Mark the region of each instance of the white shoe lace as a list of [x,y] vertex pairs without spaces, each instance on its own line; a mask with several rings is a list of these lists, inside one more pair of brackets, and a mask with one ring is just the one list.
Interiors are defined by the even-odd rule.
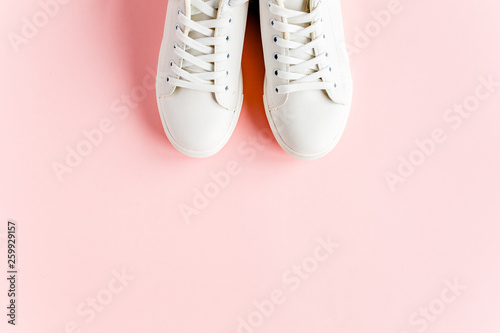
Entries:
[[[230,54],[226,52],[222,53],[215,53],[215,47],[229,42],[229,37],[226,35],[216,35],[216,29],[224,28],[231,24],[231,18],[217,18],[219,4],[221,0],[191,0],[191,14],[189,18],[179,9],[177,13],[179,23],[176,27],[176,36],[185,46],[184,48],[174,43],[174,52],[181,60],[180,64],[171,61],[169,65],[178,77],[167,77],[167,82],[176,86],[196,90],[217,93],[228,91],[230,87],[219,84],[215,84],[215,80],[221,79],[230,74],[226,71],[215,71],[216,63],[228,61]],[[228,6],[235,6],[242,5],[250,0],[228,0]]]
[[272,19],[270,23],[272,28],[281,33],[283,37],[275,35],[272,41],[280,47],[285,49],[287,54],[275,53],[273,56],[275,61],[286,65],[286,70],[275,69],[274,75],[282,79],[287,81],[287,83],[275,87],[276,93],[285,94],[299,91],[312,90],[325,90],[334,88],[336,85],[330,80],[332,69],[327,62],[328,54],[325,50],[325,42],[326,36],[322,30],[323,25],[321,15],[321,0],[317,0],[314,7],[308,12],[289,9],[284,7],[284,0],[268,1],[268,6],[271,13],[281,17],[281,21]]

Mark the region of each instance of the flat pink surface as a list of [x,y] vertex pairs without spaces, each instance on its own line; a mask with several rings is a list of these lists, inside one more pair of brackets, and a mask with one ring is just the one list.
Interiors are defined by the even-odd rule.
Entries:
[[[355,90],[352,112],[344,137],[332,153],[319,161],[301,162],[289,157],[274,140],[266,140],[269,130],[262,103],[263,68],[256,0],[251,6],[243,59],[245,100],[240,121],[228,145],[217,156],[199,161],[179,154],[166,139],[157,110],[154,91],[142,87],[151,85],[149,70],[155,72],[167,0],[107,0],[67,1],[48,20],[37,1],[0,1],[1,55],[0,185],[1,332],[46,333],[78,332],[265,333],[330,333],[499,332],[500,298],[500,86],[499,1],[442,0],[438,1],[356,0],[343,1],[347,41],[350,49]],[[6,243],[7,218],[18,222],[18,300],[16,328],[7,324]],[[24,29],[29,38],[19,40],[18,53],[10,42],[23,33],[24,17],[41,25],[35,30]],[[74,157],[68,152],[79,149],[86,156]],[[83,133],[94,135],[91,144]]]

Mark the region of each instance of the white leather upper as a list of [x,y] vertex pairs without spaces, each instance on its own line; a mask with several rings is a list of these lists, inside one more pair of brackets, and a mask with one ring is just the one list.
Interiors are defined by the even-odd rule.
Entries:
[[[331,100],[341,104],[346,104],[350,103],[352,93],[351,88],[352,83],[347,52],[345,42],[344,32],[341,13],[340,0],[323,0],[321,5],[326,9],[323,19],[324,28],[326,40],[325,43],[329,57],[329,63],[332,68],[333,82],[336,82],[336,88],[328,90],[327,92]],[[266,70],[268,107],[271,109],[275,109],[285,104],[288,98],[288,94],[276,94],[274,89],[277,85],[281,84],[280,79],[275,77],[274,72],[275,69],[286,70],[286,66],[275,61],[273,57],[274,53],[286,54],[288,50],[278,47],[273,41],[273,37],[276,33],[270,26],[271,19],[282,20],[279,16],[272,15],[268,9],[268,2],[277,0],[264,0],[260,2],[260,9],[261,31],[263,43],[264,58],[266,66]]]
[[178,25],[178,10],[190,17],[190,0],[170,0],[168,4],[164,35],[159,60],[157,80],[157,95],[160,112],[167,136],[176,148],[187,155],[195,157],[205,157],[216,153],[225,143],[234,129],[241,108],[242,98],[241,58],[247,17],[248,3],[236,6],[228,5],[229,0],[221,0],[217,14],[217,18],[226,19],[231,22],[226,29],[215,28],[215,36],[229,36],[228,42],[216,47],[215,52],[226,52],[230,55],[227,60],[216,64],[216,71],[227,71],[228,76],[214,83],[227,85],[228,90],[220,93],[212,93],[177,87],[166,81],[169,76],[178,77],[172,70],[170,64],[171,60],[182,67],[182,59],[174,53],[174,44],[181,48],[185,47],[176,35],[176,25]]
[[312,159],[320,157],[331,151],[340,138],[348,118],[349,110],[349,105],[333,103],[325,91],[317,90],[311,91],[306,91],[296,92],[289,94],[287,102],[282,106],[274,110],[269,110],[271,117],[270,121],[278,141],[286,151],[295,157],[303,159]]
[[[227,78],[222,79],[221,83],[226,84],[229,88],[229,92],[219,93],[216,94],[216,99],[220,105],[230,110],[233,109],[238,102],[240,92],[238,82],[240,74],[242,53],[248,8],[248,4],[240,6],[228,6],[228,0],[221,0],[218,15],[219,18],[231,18],[231,24],[229,28],[223,29],[216,29],[216,34],[229,36],[230,42],[217,48],[215,52],[227,52],[231,55],[228,61],[221,63],[216,70],[228,70],[229,74]],[[180,9],[185,13],[189,13],[189,0],[170,0],[168,3],[167,14],[161,51],[160,54],[158,72],[158,91],[160,97],[165,97],[171,95],[176,87],[165,82],[168,75],[174,75],[171,70],[169,64],[171,60],[179,64],[182,60],[175,54],[173,48],[175,43],[179,43],[175,35],[175,28],[178,23],[176,18],[178,9]],[[184,47],[181,43],[180,47]]]
[[218,151],[219,145],[223,144],[227,135],[231,128],[235,112],[228,110],[219,104],[214,98],[212,93],[195,91],[188,89],[179,88],[170,97],[160,99],[162,116],[167,127],[173,144],[183,152],[191,156],[198,155],[211,155],[212,150]]
[[[332,80],[336,87],[332,84],[331,89],[325,90],[319,90],[299,91],[286,94],[276,93],[275,87],[285,83],[274,74],[275,69],[286,70],[286,66],[274,59],[274,53],[286,54],[287,50],[277,46],[273,39],[276,32],[270,25],[270,20],[281,20],[281,18],[271,14],[267,2],[279,0],[265,0],[260,2],[260,14],[264,56],[266,68],[265,99],[267,114],[274,133],[281,146],[290,154],[300,159],[312,159],[320,157],[329,152],[339,140],[345,126],[351,105],[352,93],[352,83],[347,53],[346,49],[340,4],[340,0],[322,0],[323,11],[322,20],[325,35],[326,49],[329,54],[328,61],[332,69]],[[286,0],[284,4],[292,2],[296,4],[306,0]],[[313,0],[308,4],[313,5]]]

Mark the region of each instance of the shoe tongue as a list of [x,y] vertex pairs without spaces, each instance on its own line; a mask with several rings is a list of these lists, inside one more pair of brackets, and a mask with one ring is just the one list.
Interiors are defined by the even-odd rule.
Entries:
[[[278,4],[280,2],[285,8],[302,12],[307,13],[314,9],[317,4],[318,0],[277,0]],[[307,37],[300,36],[293,36],[290,40],[304,44],[305,44],[311,41],[311,39]],[[310,60],[314,57],[303,52],[303,54],[298,54],[294,56],[305,61]],[[310,69],[302,68],[304,69],[296,69],[296,72],[306,75],[310,74],[314,71]],[[301,27],[306,28],[309,24],[300,24]]]
[[[211,7],[216,8],[218,7],[220,1],[218,0],[202,0],[203,2],[208,3]],[[200,12],[200,11],[190,5],[191,1],[188,1],[187,6],[189,6],[191,11],[191,16],[195,16],[201,13]]]
[[280,0],[282,1],[285,8],[298,11],[306,11],[307,8],[309,3],[309,0]]
[[[187,0],[185,4],[189,5],[188,9],[189,13],[188,17],[189,17],[194,21],[201,21],[215,19],[205,14],[200,12],[198,9],[191,5],[191,1]],[[188,66],[185,70],[191,73],[197,73],[204,72],[206,71],[194,66]],[[188,35],[193,39],[204,38],[205,36],[200,33],[191,30]],[[207,3],[214,8],[217,9],[218,5],[220,1],[218,0],[203,0],[203,2]],[[193,49],[186,48],[186,52],[198,57],[201,53]]]

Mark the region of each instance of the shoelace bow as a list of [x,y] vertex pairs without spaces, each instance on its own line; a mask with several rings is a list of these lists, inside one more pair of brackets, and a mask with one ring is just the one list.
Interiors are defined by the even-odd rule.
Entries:
[[[181,10],[177,12],[179,23],[176,27],[176,35],[185,47],[183,48],[174,43],[174,52],[181,60],[182,64],[177,64],[172,61],[169,63],[172,70],[178,77],[167,77],[167,82],[178,87],[210,92],[217,93],[228,91],[230,87],[219,84],[215,84],[215,80],[223,79],[229,74],[228,71],[215,71],[215,64],[229,60],[230,54],[226,52],[222,53],[215,53],[215,47],[223,44],[229,42],[229,36],[225,35],[215,36],[215,29],[220,28],[224,28],[231,24],[231,18],[217,18],[219,0],[191,0],[191,18],[187,17]],[[250,0],[228,0],[228,6],[239,6]]]
[[326,90],[337,86],[330,80],[332,69],[328,64],[327,59],[329,55],[325,50],[325,43],[326,36],[322,31],[321,4],[321,0],[318,0],[315,7],[308,12],[304,12],[290,9],[284,7],[283,0],[276,0],[276,3],[269,1],[268,6],[272,14],[282,17],[282,21],[272,19],[270,23],[275,30],[283,34],[284,39],[276,34],[273,38],[273,42],[279,46],[287,50],[287,54],[281,54],[277,53],[273,55],[274,59],[279,62],[286,65],[287,70],[275,70],[274,75],[284,80],[288,80],[288,83],[275,87],[276,93],[285,94],[299,91],[312,90]]

